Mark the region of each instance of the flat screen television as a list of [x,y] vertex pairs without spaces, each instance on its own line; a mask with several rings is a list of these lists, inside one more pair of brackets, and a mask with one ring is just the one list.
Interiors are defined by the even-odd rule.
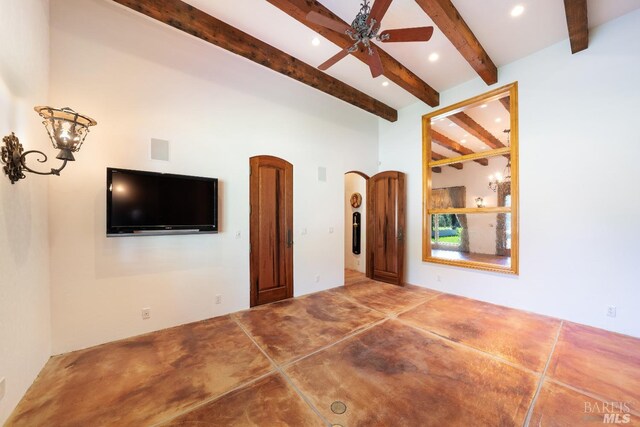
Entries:
[[218,179],[211,178],[166,174],[113,168],[107,168],[107,236],[174,234],[210,233],[218,233]]

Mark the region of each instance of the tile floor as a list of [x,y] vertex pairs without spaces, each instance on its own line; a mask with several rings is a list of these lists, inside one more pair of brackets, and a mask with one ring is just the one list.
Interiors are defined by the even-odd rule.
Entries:
[[563,321],[412,286],[402,288],[370,281],[357,272],[347,271],[346,286],[197,323],[181,326],[51,358],[8,422],[6,426],[132,426],[155,425],[188,426],[198,425],[241,426],[573,426],[611,424],[640,425],[640,340]]

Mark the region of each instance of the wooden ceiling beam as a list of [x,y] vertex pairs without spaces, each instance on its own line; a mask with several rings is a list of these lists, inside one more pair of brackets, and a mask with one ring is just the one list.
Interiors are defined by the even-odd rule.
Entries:
[[[348,36],[309,22],[305,17],[312,11],[332,19],[349,25],[320,3],[314,0],[265,0],[290,16],[343,49],[353,45],[353,40]],[[407,68],[378,46],[376,46],[381,59],[386,77],[430,106],[435,107],[439,105],[439,93]],[[357,51],[353,55],[367,65],[368,53]]]
[[[442,160],[446,158],[446,156],[440,154],[432,151],[432,159],[437,161],[438,160]],[[453,168],[454,168],[458,170],[462,170],[464,166],[462,163],[453,163],[453,164],[446,165]]]
[[464,112],[462,112],[449,116],[448,119],[488,146],[493,149],[504,148],[505,146],[502,142],[483,127],[472,118]]
[[589,39],[588,18],[587,0],[564,0],[564,4],[567,23],[572,53],[574,54],[588,48]]
[[509,113],[511,112],[510,107],[510,96],[505,96],[507,97],[500,98],[499,100],[503,106]]
[[419,5],[451,42],[472,67],[488,85],[497,83],[498,79],[498,72],[496,66],[450,0],[415,0]]
[[380,117],[392,122],[397,121],[397,111],[372,97],[328,75],[284,52],[279,50],[268,44],[180,0],[112,0],[118,3],[140,13],[250,60],[344,101]]
[[[474,154],[474,152],[468,148],[463,146],[455,141],[440,133],[432,129],[430,132],[432,141],[433,142],[445,148],[455,152],[462,155]],[[488,166],[488,160],[487,158],[473,160],[476,162],[484,166]]]

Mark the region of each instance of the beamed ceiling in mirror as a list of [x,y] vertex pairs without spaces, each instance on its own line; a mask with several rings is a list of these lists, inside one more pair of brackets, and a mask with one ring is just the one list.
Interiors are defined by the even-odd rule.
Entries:
[[[432,107],[440,105],[439,92],[478,76],[489,86],[498,81],[498,67],[569,37],[572,53],[588,48],[590,24],[597,25],[640,7],[640,0],[634,0],[598,5],[591,14],[587,0],[541,0],[527,4],[519,12],[500,0],[371,0],[368,19],[364,21],[370,29],[357,49],[348,50],[356,38],[362,40],[362,33],[354,34],[356,26],[352,24],[364,0],[248,0],[239,3],[216,0],[111,0],[146,16],[252,61],[389,121],[397,121],[397,110],[419,100]],[[453,119],[457,124],[495,150],[501,145],[463,113]],[[318,67],[335,54],[341,59],[323,72]],[[544,33],[540,35],[539,19],[548,20]],[[374,71],[373,62],[380,76],[374,79],[368,69]]]

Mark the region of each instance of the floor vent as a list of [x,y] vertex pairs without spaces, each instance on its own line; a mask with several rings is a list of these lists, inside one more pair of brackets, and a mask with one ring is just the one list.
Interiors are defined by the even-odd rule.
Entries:
[[346,412],[347,408],[345,404],[340,401],[336,401],[331,404],[331,411],[336,414],[343,414]]

